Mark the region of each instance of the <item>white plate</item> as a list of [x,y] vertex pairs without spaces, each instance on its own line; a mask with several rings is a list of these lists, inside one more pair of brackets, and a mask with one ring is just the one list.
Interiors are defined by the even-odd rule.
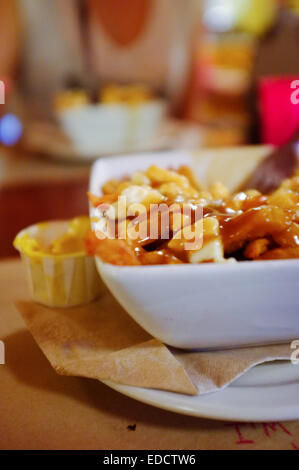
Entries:
[[286,362],[280,363],[276,362],[255,367],[249,371],[231,385],[222,391],[201,396],[190,396],[174,393],[117,384],[112,382],[104,381],[106,385],[121,393],[144,403],[160,408],[182,414],[212,419],[242,422],[268,422],[292,420],[299,420],[299,367]]

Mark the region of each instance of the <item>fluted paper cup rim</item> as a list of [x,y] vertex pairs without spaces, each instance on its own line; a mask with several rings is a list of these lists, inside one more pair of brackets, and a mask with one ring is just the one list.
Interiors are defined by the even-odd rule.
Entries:
[[[55,224],[57,227],[63,225],[67,228],[67,225],[71,219],[55,219],[57,220],[44,221],[37,223],[31,225],[21,230],[15,237],[13,243],[14,248],[20,253],[25,255],[30,258],[38,258],[59,259],[68,258],[89,257],[84,250],[71,252],[72,253],[51,254],[47,253],[39,252],[28,251],[19,246],[18,245],[18,241],[22,236],[26,234],[30,234],[30,231],[36,230],[38,231],[42,225],[54,226]],[[35,236],[32,234],[33,238]]]

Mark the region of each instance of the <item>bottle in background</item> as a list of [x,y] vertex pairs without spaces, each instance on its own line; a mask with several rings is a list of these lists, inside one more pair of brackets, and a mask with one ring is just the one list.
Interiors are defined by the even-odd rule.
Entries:
[[251,111],[249,103],[249,97],[252,84],[252,74],[255,58],[257,40],[258,36],[264,34],[273,23],[276,12],[276,0],[266,0],[262,2],[255,0],[204,0],[202,25],[198,33],[198,40],[195,42],[191,84],[190,91],[185,112],[185,116],[200,123],[205,131],[207,145],[240,145],[248,142],[251,124]]

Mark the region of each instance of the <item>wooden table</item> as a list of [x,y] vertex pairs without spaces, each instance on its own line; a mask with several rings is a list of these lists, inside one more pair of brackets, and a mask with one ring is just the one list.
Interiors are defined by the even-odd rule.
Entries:
[[[31,336],[13,305],[14,300],[28,297],[23,268],[19,260],[0,261],[0,338],[5,344],[6,363],[0,366],[1,399],[0,404],[0,449],[196,449],[299,449],[299,422],[267,424],[233,424],[188,417],[164,411],[145,405],[121,395],[97,381],[56,375]],[[136,425],[135,431],[128,429],[129,425]]]
[[88,186],[89,175],[90,169],[88,165],[73,166],[42,159],[25,157],[22,153],[18,155],[0,151],[0,258],[17,255],[12,246],[12,242],[15,236],[22,228],[43,220],[70,218],[79,215],[88,214],[88,205],[86,193]]

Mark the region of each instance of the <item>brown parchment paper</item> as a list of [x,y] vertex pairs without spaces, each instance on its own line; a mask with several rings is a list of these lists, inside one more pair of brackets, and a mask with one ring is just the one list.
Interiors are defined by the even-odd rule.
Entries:
[[85,377],[101,380],[108,380],[122,384],[165,390],[192,395],[208,393],[222,389],[253,366],[269,361],[278,360],[289,360],[292,351],[289,344],[211,352],[189,352],[170,348],[153,338],[138,325],[131,318],[114,299],[106,289],[99,300],[85,306],[65,309],[51,308],[27,301],[18,301],[16,305],[38,345],[58,374]]

